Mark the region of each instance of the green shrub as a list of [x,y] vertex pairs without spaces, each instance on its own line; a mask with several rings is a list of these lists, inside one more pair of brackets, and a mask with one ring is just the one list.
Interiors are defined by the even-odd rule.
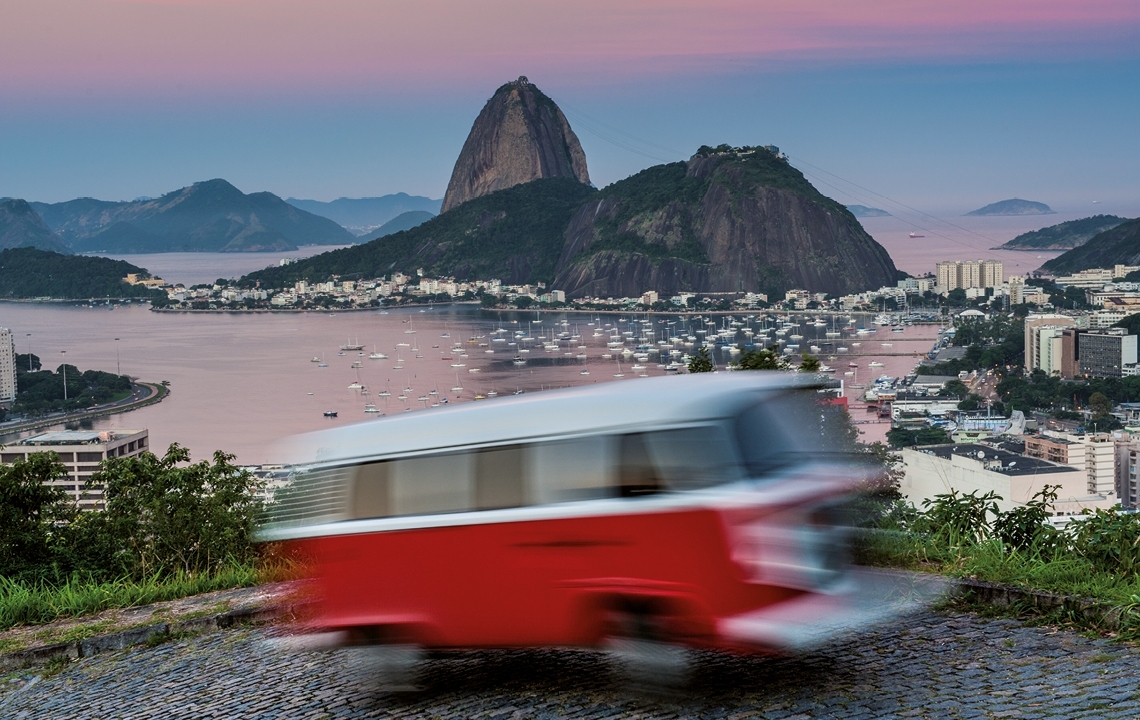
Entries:
[[1050,558],[1067,545],[1065,535],[1048,523],[1053,503],[1057,498],[1056,490],[1061,487],[1046,484],[1043,489],[1034,495],[1026,504],[999,515],[993,525],[994,532],[1006,547],[1023,552],[1036,553],[1044,559]]
[[1113,508],[1108,510],[1098,509],[1091,515],[1071,523],[1072,543],[1074,550],[1101,571],[1119,574],[1124,577],[1134,577],[1140,569],[1140,514],[1122,513]]
[[955,489],[948,494],[941,494],[923,501],[925,510],[915,527],[931,536],[934,541],[951,548],[975,544],[990,537],[991,533],[990,515],[999,516],[996,500],[1000,497],[992,491],[978,497],[977,490],[959,495]]

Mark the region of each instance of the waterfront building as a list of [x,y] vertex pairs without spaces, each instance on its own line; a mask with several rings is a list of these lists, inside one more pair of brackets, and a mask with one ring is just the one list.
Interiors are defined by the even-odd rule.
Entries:
[[102,487],[93,487],[85,491],[84,486],[99,469],[99,463],[108,458],[136,456],[149,449],[149,437],[147,429],[94,432],[90,431],[66,431],[50,432],[30,437],[7,446],[0,447],[0,463],[7,464],[26,459],[29,454],[40,452],[53,452],[63,464],[67,472],[66,476],[50,483],[61,488],[77,502],[81,510],[101,509],[105,507]]
[[0,404],[7,405],[14,402],[17,392],[16,366],[14,337],[12,332],[7,328],[0,327]]

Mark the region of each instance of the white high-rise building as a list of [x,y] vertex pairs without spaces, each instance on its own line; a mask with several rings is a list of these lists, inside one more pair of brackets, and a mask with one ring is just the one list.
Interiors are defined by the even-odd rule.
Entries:
[[9,329],[0,327],[0,403],[10,403],[14,401],[17,393],[15,347],[13,334]]
[[936,277],[939,290],[944,293],[957,289],[985,288],[1000,287],[1004,281],[1004,266],[1002,261],[984,260],[977,261],[953,261],[937,262],[936,267]]

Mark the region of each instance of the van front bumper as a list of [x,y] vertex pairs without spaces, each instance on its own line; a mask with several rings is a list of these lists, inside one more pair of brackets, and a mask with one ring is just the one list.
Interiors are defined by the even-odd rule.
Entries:
[[831,593],[806,593],[770,606],[722,619],[717,622],[717,632],[724,644],[745,649],[791,653],[810,651],[923,609],[949,592],[952,582],[941,576],[853,567],[839,588]]

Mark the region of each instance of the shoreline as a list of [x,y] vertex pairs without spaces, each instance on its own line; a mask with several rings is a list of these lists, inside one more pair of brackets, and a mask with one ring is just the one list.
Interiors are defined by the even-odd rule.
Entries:
[[0,426],[0,436],[5,436],[43,428],[128,412],[161,402],[169,395],[170,391],[168,387],[159,383],[136,381],[133,385],[150,390],[146,396],[122,405],[111,405],[92,408],[61,416],[38,418],[10,426]]

